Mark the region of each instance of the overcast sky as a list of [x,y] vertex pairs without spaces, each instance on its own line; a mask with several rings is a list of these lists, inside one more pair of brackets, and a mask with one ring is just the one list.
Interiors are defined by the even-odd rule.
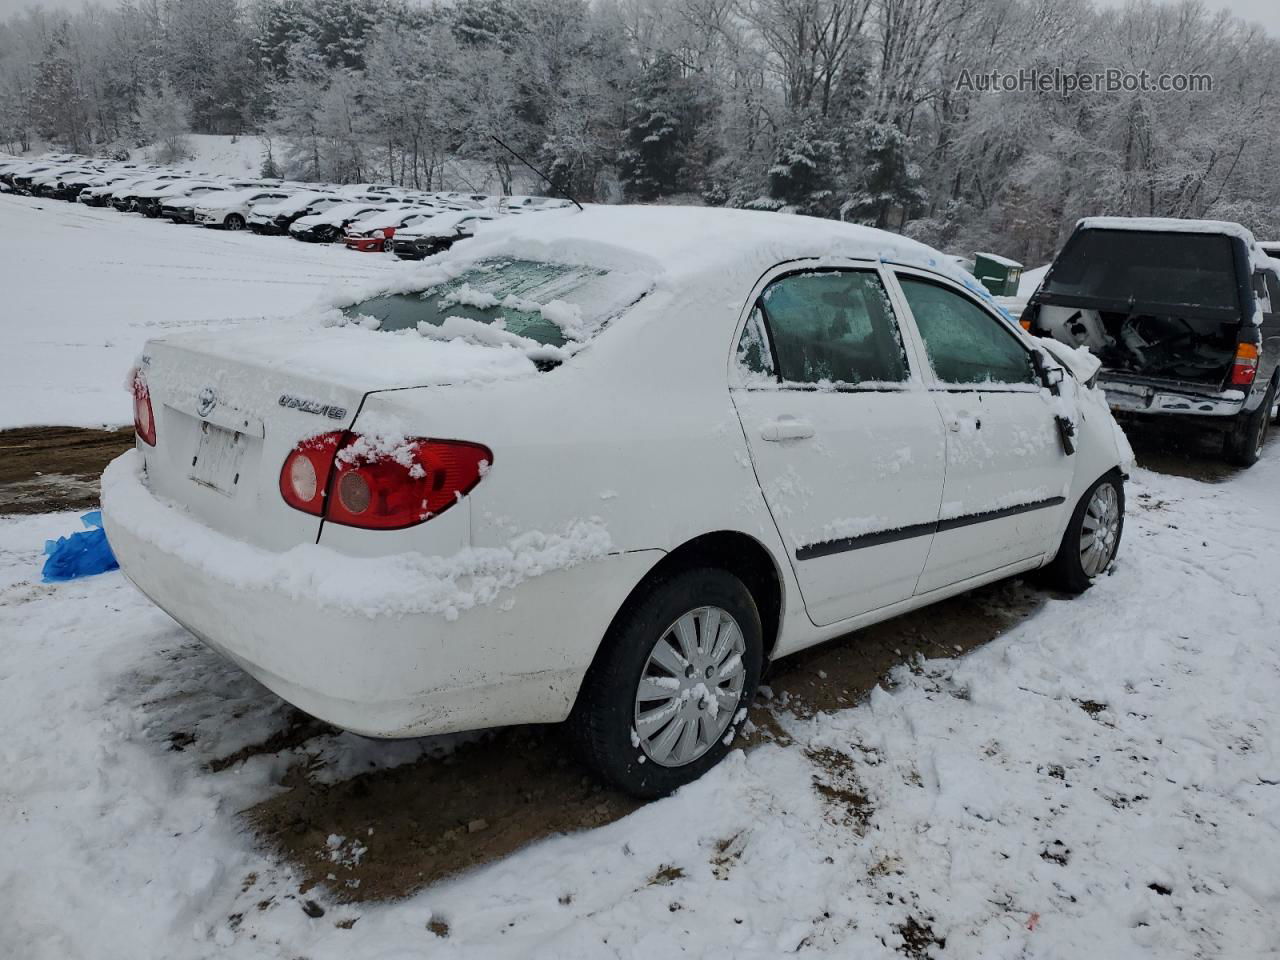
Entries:
[[[1271,35],[1280,37],[1280,2],[1276,0],[1204,0],[1209,6],[1228,9],[1242,17],[1262,23]],[[75,9],[82,5],[85,0],[0,0],[0,19],[30,7],[52,10],[57,9]],[[1124,0],[1094,0],[1104,5],[1119,6]],[[109,4],[114,0],[102,0]]]

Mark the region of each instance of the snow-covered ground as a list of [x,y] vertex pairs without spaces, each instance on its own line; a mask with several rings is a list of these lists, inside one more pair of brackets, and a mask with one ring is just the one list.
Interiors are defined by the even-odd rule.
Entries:
[[145,340],[169,330],[207,326],[232,319],[272,318],[299,310],[325,296],[331,285],[397,268],[388,258],[354,253],[339,246],[305,244],[286,237],[260,237],[246,232],[232,233],[62,202],[4,195],[0,197],[0,344],[3,348],[4,376],[0,378],[0,429],[27,425],[116,426],[132,423],[132,406],[122,385]]
[[[187,134],[186,139],[189,157],[174,165],[205,174],[238,177],[256,177],[261,174],[265,152],[265,145],[260,137],[251,135],[233,137],[226,135],[198,134]],[[155,149],[151,146],[144,146],[131,151],[130,158],[142,162],[155,162]]]
[[[775,706],[786,735],[731,758],[701,781],[603,828],[548,840],[396,903],[339,905],[322,888],[300,893],[297,876],[262,850],[238,812],[277,790],[290,763],[347,770],[417,757],[417,748],[339,737],[310,761],[298,750],[258,756],[213,774],[207,764],[280,729],[279,702],[195,641],[135,592],[118,573],[52,587],[38,583],[41,541],[77,526],[70,514],[0,519],[0,898],[0,956],[25,958],[406,958],[423,956],[772,958],[791,953],[848,957],[1051,958],[1274,957],[1280,899],[1280,596],[1272,583],[1280,561],[1280,444],[1271,445],[1262,464],[1217,486],[1140,470],[1129,485],[1129,516],[1117,568],[1082,599],[1050,601],[1003,637],[963,658],[916,662],[858,706],[802,720]],[[359,838],[334,838],[340,859],[360,855]],[[179,728],[198,732],[184,750],[170,738]],[[301,907],[308,897],[328,911],[313,919]]]

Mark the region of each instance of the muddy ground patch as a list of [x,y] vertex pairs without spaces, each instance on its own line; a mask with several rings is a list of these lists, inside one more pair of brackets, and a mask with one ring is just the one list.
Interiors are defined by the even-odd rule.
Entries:
[[0,431],[0,514],[32,514],[68,510],[94,509],[99,503],[99,480],[107,463],[134,445],[134,429],[96,430],[65,427],[36,427]]
[[[505,856],[538,839],[604,825],[634,811],[638,801],[600,785],[574,758],[562,730],[556,727],[522,727],[497,731],[458,747],[450,754],[333,783],[315,775],[304,758],[291,768],[281,784],[288,788],[244,813],[260,837],[305,877],[302,892],[323,886],[329,901],[375,901],[406,896],[441,879]],[[764,680],[768,688],[750,714],[755,728],[749,746],[785,737],[780,720],[786,713],[802,716],[849,706],[860,700],[896,666],[919,659],[956,656],[988,642],[1038,609],[1048,595],[1016,581],[991,586],[864,630],[846,638],[776,662]],[[816,781],[818,791],[846,789],[831,775]]]

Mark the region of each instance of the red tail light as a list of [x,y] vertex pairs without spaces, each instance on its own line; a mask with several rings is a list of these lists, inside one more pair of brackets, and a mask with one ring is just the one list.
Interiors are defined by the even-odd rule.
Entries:
[[324,514],[324,503],[329,472],[333,464],[335,454],[346,436],[344,432],[338,431],[309,438],[299,443],[287,457],[282,468],[279,482],[281,493],[286,503],[298,510],[319,516]]
[[1248,386],[1252,385],[1256,376],[1258,363],[1258,347],[1251,343],[1240,343],[1237,347],[1236,355],[1231,369],[1230,382],[1232,386]]
[[419,524],[451,507],[476,486],[493,460],[492,452],[481,444],[451,440],[409,439],[390,450],[364,443],[357,433],[329,433],[304,441],[287,457],[281,471],[280,490],[289,505],[332,522],[369,529],[399,529]]
[[136,435],[145,443],[150,446],[155,446],[157,441],[156,427],[153,408],[150,400],[149,389],[140,371],[135,369],[132,380],[132,387],[134,411],[134,425]]

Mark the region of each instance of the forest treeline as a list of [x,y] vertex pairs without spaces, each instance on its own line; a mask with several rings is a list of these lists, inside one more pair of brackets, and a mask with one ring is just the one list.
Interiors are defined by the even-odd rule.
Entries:
[[[265,135],[264,173],[314,180],[388,180],[422,189],[461,186],[443,180],[460,159],[509,187],[520,165],[491,138],[498,136],[547,171],[559,187],[584,200],[666,200],[796,211],[896,229],[950,250],[994,249],[1036,264],[1050,257],[1075,218],[1096,213],[1237,219],[1262,234],[1280,237],[1280,188],[1275,161],[1280,45],[1259,27],[1191,2],[1095,9],[1088,0],[461,0],[126,0],[67,12],[31,10],[0,24],[0,143],[16,151],[47,143],[79,152],[117,155],[147,142],[166,160],[181,157],[187,132]],[[980,90],[971,78],[992,72],[1055,71],[1076,75],[1108,70],[1210,76],[1212,90],[1179,91]]]

